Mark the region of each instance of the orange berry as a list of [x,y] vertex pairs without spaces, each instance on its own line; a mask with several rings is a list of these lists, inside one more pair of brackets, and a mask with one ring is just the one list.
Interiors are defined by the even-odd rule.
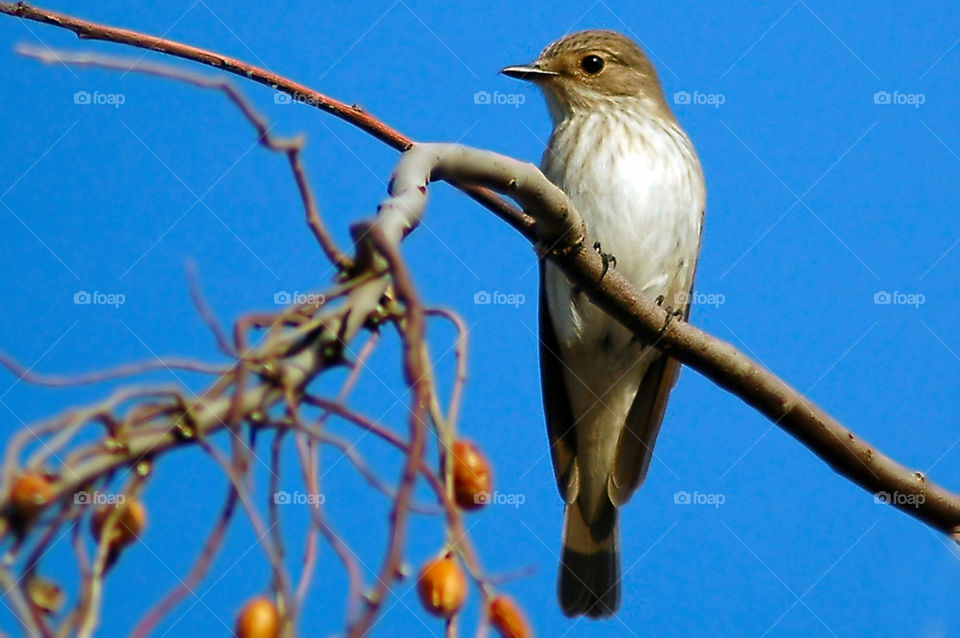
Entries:
[[490,604],[491,625],[505,638],[532,638],[533,633],[521,609],[512,598],[504,595],[498,595]]
[[118,503],[102,506],[95,511],[91,521],[93,535],[99,541],[108,518],[116,509],[123,508],[118,518],[111,529],[111,535],[107,545],[114,550],[119,550],[136,541],[146,527],[147,518],[145,508],[141,502],[136,500],[131,500],[122,504]]
[[466,577],[456,560],[449,557],[428,562],[421,571],[418,583],[418,590],[422,603],[429,613],[439,617],[448,618],[455,614],[462,606],[466,599],[468,585]]
[[239,638],[276,638],[280,635],[281,621],[279,612],[273,601],[267,597],[262,596],[249,600],[237,618],[235,634]]
[[41,474],[33,472],[25,472],[14,481],[11,492],[11,500],[16,509],[22,514],[27,517],[35,515],[48,503],[55,497],[56,493],[50,480]]
[[458,506],[466,510],[473,510],[484,506],[489,500],[492,487],[492,475],[490,465],[485,456],[476,445],[468,441],[462,440],[455,442],[452,447],[454,497]]

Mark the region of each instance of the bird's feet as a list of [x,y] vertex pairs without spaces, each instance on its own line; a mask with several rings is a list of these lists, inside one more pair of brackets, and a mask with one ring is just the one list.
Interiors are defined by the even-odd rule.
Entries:
[[614,254],[602,252],[601,244],[598,240],[594,245],[593,248],[602,259],[603,268],[601,273],[600,280],[602,280],[611,266],[615,268],[617,264],[617,260]]
[[[683,309],[673,309],[672,306],[667,306],[663,308],[667,312],[667,316],[663,325],[658,332],[657,342],[664,335],[672,321],[676,318],[682,317],[684,313]],[[650,344],[645,343],[636,335],[634,335],[630,343],[638,343],[642,344],[645,350]],[[665,300],[665,295],[660,295],[654,299],[657,306],[663,307],[663,303]]]
[[[666,306],[664,309],[667,313],[665,321],[658,334],[658,338],[662,337],[665,334],[671,323],[675,318],[679,318],[683,316],[684,312],[682,308],[678,309],[674,309],[670,306]],[[662,305],[663,299],[663,295],[657,298],[657,305]]]

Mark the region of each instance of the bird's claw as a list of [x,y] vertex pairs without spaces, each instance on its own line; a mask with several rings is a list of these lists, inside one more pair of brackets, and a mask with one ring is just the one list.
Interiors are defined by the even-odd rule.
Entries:
[[[668,305],[665,309],[667,313],[666,319],[658,334],[658,338],[663,336],[666,332],[673,319],[682,317],[684,313],[683,308],[675,309]],[[662,297],[657,301],[659,306],[662,302]]]
[[600,278],[602,280],[611,266],[615,268],[617,265],[617,258],[611,253],[606,253],[602,251],[601,244],[598,240],[593,247],[594,251],[598,253],[602,260],[603,267]]

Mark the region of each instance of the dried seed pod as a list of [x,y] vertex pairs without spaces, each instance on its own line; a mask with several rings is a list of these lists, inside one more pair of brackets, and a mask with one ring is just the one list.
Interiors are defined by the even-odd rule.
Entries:
[[511,597],[504,595],[497,595],[490,604],[490,612],[491,624],[505,638],[532,638],[533,633],[526,618],[518,604]]
[[139,500],[129,500],[131,501],[102,506],[95,511],[91,521],[93,535],[99,543],[107,521],[114,510],[121,509],[119,517],[111,529],[108,544],[109,550],[118,551],[136,541],[146,527],[147,518],[145,506]]
[[418,583],[418,590],[422,604],[432,614],[439,617],[448,618],[455,614],[462,606],[467,596],[468,583],[464,573],[455,559],[449,558],[442,558],[427,563],[421,571]]
[[11,492],[11,501],[18,512],[26,518],[34,516],[48,503],[56,496],[52,482],[44,475],[34,472],[26,472],[15,479]]
[[485,456],[474,443],[464,440],[459,440],[452,445],[452,453],[454,493],[455,500],[458,506],[466,510],[475,510],[489,503],[492,487],[492,474],[489,462]]
[[237,617],[235,633],[238,638],[276,638],[280,637],[281,620],[279,612],[273,601],[269,597],[261,596],[248,601]]

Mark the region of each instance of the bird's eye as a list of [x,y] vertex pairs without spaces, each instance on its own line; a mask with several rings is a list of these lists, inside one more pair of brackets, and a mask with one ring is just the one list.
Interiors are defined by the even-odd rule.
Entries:
[[604,61],[600,56],[591,54],[583,57],[580,63],[581,68],[588,74],[595,75],[601,72],[604,67]]

